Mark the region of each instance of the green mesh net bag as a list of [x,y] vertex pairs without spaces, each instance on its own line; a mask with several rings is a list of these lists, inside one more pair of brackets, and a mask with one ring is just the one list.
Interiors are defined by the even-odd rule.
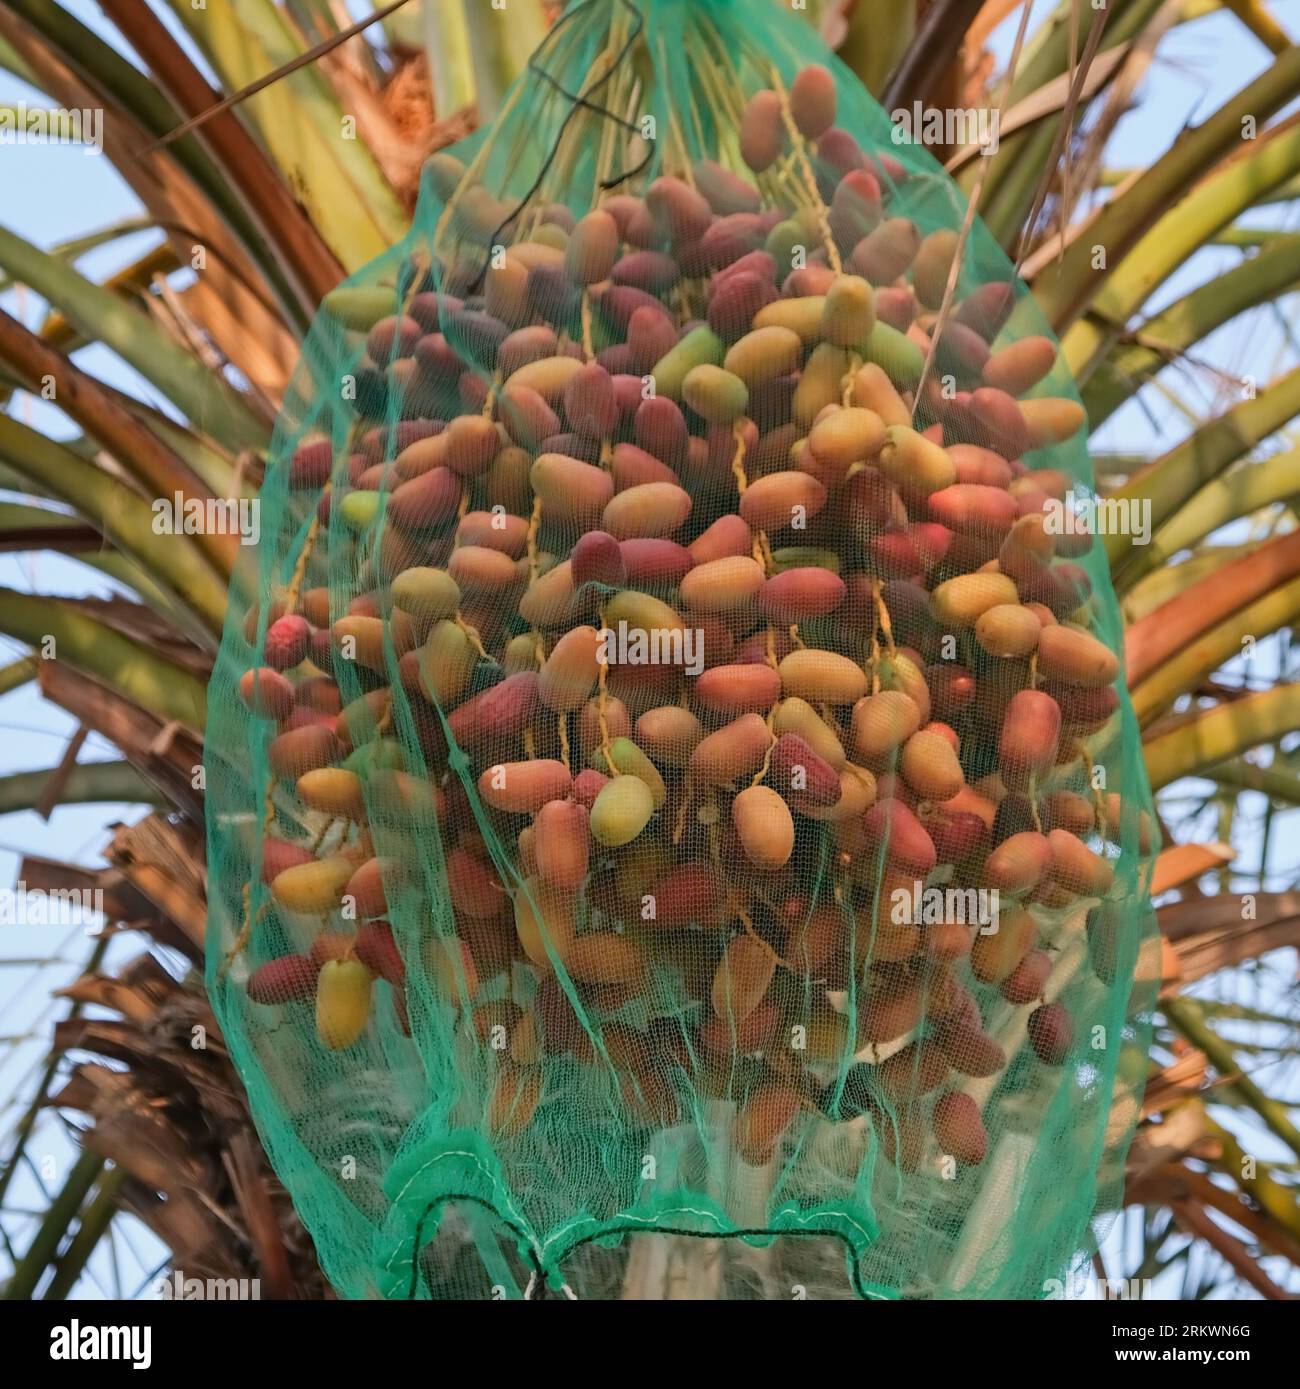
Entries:
[[1075,516],[1092,495],[1082,407],[1033,306],[997,248],[928,154],[895,141],[890,119],[793,13],[739,0],[584,0],[560,18],[490,129],[430,161],[409,238],[328,297],[304,347],[267,468],[257,569],[237,582],[209,706],[209,988],[272,1159],[344,1296],[1040,1297],[1088,1257],[1116,1200],[1145,1070],[1152,818],[1136,728],[1119,669],[1120,621],[1102,549]]

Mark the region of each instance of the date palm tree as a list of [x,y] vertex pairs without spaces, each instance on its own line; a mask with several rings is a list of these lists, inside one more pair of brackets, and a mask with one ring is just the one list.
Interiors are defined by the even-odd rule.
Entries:
[[[0,0],[0,65],[61,109],[102,109],[105,151],[140,204],[137,218],[45,249],[0,226],[0,274],[49,306],[38,327],[0,311],[0,391],[52,401],[76,433],[56,439],[9,407],[0,428],[0,549],[56,551],[114,581],[112,595],[0,592],[0,632],[19,648],[0,674],[0,694],[32,682],[80,728],[58,766],[0,779],[0,811],[126,800],[154,808],[134,824],[116,826],[102,870],[28,857],[19,873],[30,889],[101,888],[108,920],[149,946],[116,972],[104,969],[102,940],[66,988],[47,1063],[0,1146],[0,1210],[44,1111],[76,1116],[82,1155],[13,1253],[9,1297],[66,1296],[120,1211],[144,1221],[189,1275],[260,1277],[265,1296],[329,1296],[309,1241],[263,1155],[199,981],[204,915],[202,747],[205,685],[219,638],[235,551],[228,536],[177,534],[158,544],[151,500],[255,496],[297,345],[323,295],[407,230],[423,158],[490,116],[560,6],[515,0],[502,10],[465,0],[387,7],[362,25],[323,0],[99,0],[113,37],[54,0]],[[1112,1278],[1181,1270],[1188,1297],[1235,1284],[1277,1298],[1300,1285],[1300,1134],[1287,1084],[1297,1038],[1286,984],[1247,1004],[1271,953],[1300,945],[1300,893],[1269,873],[1277,825],[1300,800],[1300,699],[1289,644],[1300,610],[1300,454],[1289,434],[1300,411],[1300,367],[1243,380],[1215,363],[1218,330],[1265,320],[1300,290],[1300,239],[1275,214],[1300,199],[1300,118],[1280,115],[1300,90],[1300,52],[1260,0],[1063,0],[1016,41],[1010,73],[988,47],[1018,26],[1022,0],[811,0],[805,12],[887,107],[1000,108],[1000,149],[938,151],[1031,285],[1079,381],[1094,432],[1130,402],[1176,412],[1175,443],[1095,458],[1103,496],[1150,502],[1151,544],[1108,536],[1113,574],[1127,620],[1126,665],[1167,844],[1156,867],[1162,1005],[1127,1191],[1134,1210]],[[1140,168],[1113,168],[1114,132],[1142,100],[1142,80],[1174,35],[1221,10],[1269,58],[1261,73]],[[146,253],[101,282],[78,268],[85,253],[145,229],[156,234]],[[134,370],[150,393],[118,390],[76,359],[94,343]],[[80,742],[93,731],[118,749],[114,761],[78,764]],[[1185,271],[1216,250],[1236,261],[1212,277]],[[1275,659],[1266,679],[1240,657],[1258,649]]]

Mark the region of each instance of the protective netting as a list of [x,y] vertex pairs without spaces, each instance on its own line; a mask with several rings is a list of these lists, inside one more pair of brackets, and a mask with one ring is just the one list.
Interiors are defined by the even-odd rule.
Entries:
[[268,1149],[342,1294],[398,1297],[520,1296],[547,1286],[583,1295],[1037,1297],[1088,1254],[1116,1197],[1145,1069],[1152,819],[1137,733],[1119,672],[1120,623],[1103,552],[1075,514],[1093,496],[1081,405],[1032,303],[978,222],[944,306],[965,213],[960,193],[790,12],[742,0],[587,0],[566,11],[489,130],[430,161],[410,237],[328,297],[305,346],[266,475],[258,574],[237,582],[209,706],[209,987]]

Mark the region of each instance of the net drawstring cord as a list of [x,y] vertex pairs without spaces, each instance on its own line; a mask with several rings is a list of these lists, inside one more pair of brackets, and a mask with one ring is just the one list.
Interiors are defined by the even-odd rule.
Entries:
[[[516,221],[542,186],[556,159],[570,123],[581,109],[612,122],[630,133],[641,134],[641,127],[590,100],[590,96],[606,85],[634,48],[644,28],[644,17],[631,0],[618,0],[634,17],[633,28],[622,48],[605,73],[597,79],[585,94],[572,92],[542,66],[540,60],[566,25],[599,0],[584,0],[560,18],[527,64],[528,71],[539,78],[573,105],[562,121],[553,143],[532,183],[516,206],[490,233],[487,257],[471,288],[478,290],[491,263],[492,247],[504,231]],[[643,159],[634,166],[600,181],[602,191],[609,191],[642,173],[654,156],[654,140],[647,138],[648,149]]]

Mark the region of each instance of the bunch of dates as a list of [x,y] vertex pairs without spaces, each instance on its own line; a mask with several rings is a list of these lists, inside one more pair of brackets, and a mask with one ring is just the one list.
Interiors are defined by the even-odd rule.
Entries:
[[[1077,1040],[1053,977],[1061,920],[1097,923],[1114,884],[1121,804],[1094,775],[1118,716],[1117,655],[1091,630],[1097,610],[1081,560],[1092,539],[1057,523],[1072,478],[1021,456],[1069,442],[1085,423],[1078,402],[1037,390],[1057,365],[1052,340],[1004,333],[1017,299],[1009,282],[950,289],[960,237],[889,213],[906,175],[837,128],[831,75],[811,66],[785,91],[757,92],[741,125],[737,169],[702,160],[607,194],[580,218],[556,201],[514,209],[444,154],[428,170],[448,200],[440,242],[389,285],[344,287],[327,298],[355,386],[348,442],[306,436],[287,461],[290,496],[315,518],[297,584],[247,615],[246,636],[265,640],[240,689],[253,716],[276,721],[268,757],[274,792],[292,803],[253,856],[291,952],[244,972],[249,999],[273,1009],[313,1004],[320,1047],[345,1051],[379,1022],[383,989],[403,1028],[417,971],[488,1059],[482,1123],[503,1143],[524,1133],[550,1099],[547,1062],[613,1066],[629,1123],[663,1128],[686,1119],[688,1094],[734,1100],[733,1145],[747,1163],[766,1163],[799,1115],[873,1120],[888,1157],[910,1170],[936,1150],[975,1165],[989,1146],[981,1104],[1021,1047],[1030,1066],[1062,1066]],[[996,914],[949,909],[978,899]]]

